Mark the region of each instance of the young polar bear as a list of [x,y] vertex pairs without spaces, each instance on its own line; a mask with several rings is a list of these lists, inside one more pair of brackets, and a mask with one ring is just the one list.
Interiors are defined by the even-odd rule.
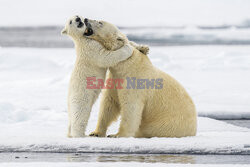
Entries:
[[[86,77],[96,77],[96,79],[105,79],[106,72],[108,67],[116,65],[119,62],[129,58],[132,54],[134,48],[130,45],[126,37],[121,35],[118,29],[114,29],[108,30],[113,36],[113,42],[117,41],[117,46],[114,45],[108,49],[95,40],[86,37],[94,34],[88,22],[88,19],[76,16],[72,16],[67,22],[64,29],[62,30],[62,34],[65,34],[71,37],[75,45],[76,53],[77,57],[71,77],[69,85],[68,98],[68,110],[69,120],[68,133],[68,137],[85,137],[85,131],[92,107],[98,96],[101,90],[102,89],[86,89],[87,83]],[[147,51],[146,47],[143,48],[134,44],[132,45],[143,51]],[[99,24],[104,24],[104,23],[93,21]],[[122,37],[120,40],[120,36]]]
[[[124,83],[122,85],[123,89],[105,89],[101,100],[101,104],[97,126],[94,132],[89,135],[94,136],[102,137],[106,136],[106,132],[111,123],[117,119],[120,114],[121,120],[118,133],[113,135],[109,135],[109,137],[177,137],[192,136],[196,135],[197,123],[197,117],[194,103],[186,91],[177,81],[167,74],[154,67],[148,57],[134,48],[132,56],[125,60],[120,62],[116,65],[109,68],[110,72],[106,78],[123,79]],[[98,41],[107,48],[117,47],[118,48],[124,46],[124,45],[116,41],[117,36],[109,33],[108,29],[112,29],[115,27],[109,23],[104,26],[97,26],[99,25],[94,23],[90,26],[95,33],[87,37]],[[125,37],[119,36],[121,42]],[[106,41],[110,42],[106,46]]]

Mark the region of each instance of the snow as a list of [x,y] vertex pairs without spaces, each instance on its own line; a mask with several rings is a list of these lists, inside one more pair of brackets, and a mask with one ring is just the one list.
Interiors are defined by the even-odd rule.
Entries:
[[[215,165],[207,164],[174,164],[154,163],[147,163],[129,162],[118,162],[120,163],[112,162],[97,162],[93,163],[77,162],[71,163],[73,162],[68,163],[70,162],[63,163],[53,162],[47,163],[49,162],[33,162],[31,163],[1,163],[1,166],[4,167],[14,167],[12,166],[19,167],[45,167],[43,166],[50,167],[80,167],[84,166],[93,167],[117,167],[138,166],[151,167],[155,166],[160,167],[215,167]],[[250,165],[236,164],[235,165],[231,164],[216,164],[216,167],[236,167],[241,166],[245,167],[250,166]]]
[[248,46],[199,46],[181,47],[152,47],[150,57],[154,65],[173,76],[184,85],[193,98],[199,114],[203,116],[207,115],[212,116],[215,118],[235,119],[240,118],[250,119],[250,108],[249,104],[250,98],[250,90],[249,86],[250,82],[250,50]]
[[1,20],[0,26],[25,26],[30,25],[34,26],[43,25],[63,25],[69,16],[78,14],[86,17],[105,20],[121,26],[139,26],[172,25],[172,26],[179,25],[214,25],[235,24],[239,24],[246,19],[249,19],[250,13],[249,9],[250,3],[248,0],[242,0],[238,1],[230,0],[205,0],[201,1],[197,0],[191,0],[187,1],[177,0],[173,1],[169,0],[159,0],[155,1],[135,0],[131,1],[123,0],[118,1],[114,0],[93,0],[89,1],[73,0],[68,1],[66,0],[52,0],[54,1],[46,0],[41,1],[25,0],[20,1],[18,0],[1,0],[0,5],[0,19]]
[[[147,139],[125,138],[93,138],[95,137],[77,138],[71,139],[66,137],[66,120],[62,119],[57,121],[29,121],[21,123],[5,124],[1,124],[1,134],[5,134],[0,136],[0,152],[75,152],[122,153],[149,153],[153,154],[172,153],[199,154],[250,154],[250,130],[246,128],[237,127],[223,122],[207,118],[199,118],[198,126],[199,125],[197,136],[193,137],[177,138],[155,138]],[[117,126],[112,126],[108,133],[113,133],[117,130]],[[93,122],[90,122],[89,128],[91,129],[95,128]]]
[[[1,132],[0,137],[0,152],[13,151],[56,152],[103,152],[136,153],[181,153],[236,154],[250,154],[250,129],[235,126],[219,121],[208,118],[199,117],[198,122],[198,133],[196,137],[174,138],[156,138],[146,139],[124,138],[117,139],[103,138],[94,138],[90,137],[74,139],[66,138],[67,121],[66,102],[68,82],[75,58],[75,53],[74,49],[47,49],[25,48],[0,48],[0,125]],[[181,82],[193,98],[196,105],[199,115],[209,115],[230,118],[239,117],[249,118],[250,114],[250,105],[249,107],[250,91],[249,86],[250,80],[249,76],[250,72],[250,48],[246,46],[190,46],[186,47],[151,47],[150,58],[154,65],[173,76],[180,82]],[[96,124],[99,105],[99,100],[93,108],[87,129],[87,134],[94,130]],[[116,133],[119,121],[110,128],[108,133]]]

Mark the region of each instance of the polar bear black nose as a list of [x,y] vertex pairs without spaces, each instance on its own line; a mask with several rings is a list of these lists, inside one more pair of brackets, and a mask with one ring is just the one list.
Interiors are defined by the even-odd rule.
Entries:
[[84,23],[80,21],[78,25],[76,26],[79,28],[81,28],[84,24]]
[[86,17],[84,20],[85,25],[86,24],[88,23],[88,19]]
[[74,20],[77,22],[81,21],[82,20],[78,17]]

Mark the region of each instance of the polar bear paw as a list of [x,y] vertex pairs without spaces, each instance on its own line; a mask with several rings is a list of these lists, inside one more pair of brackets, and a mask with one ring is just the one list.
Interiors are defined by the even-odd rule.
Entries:
[[146,55],[148,55],[149,51],[149,47],[146,45],[139,45],[137,48],[140,52]]
[[118,138],[120,136],[117,134],[111,134],[106,137],[113,138]]
[[97,132],[93,132],[89,134],[89,136],[94,137],[105,137],[105,134],[102,134]]
[[149,46],[145,45],[140,45],[132,41],[128,42],[135,48],[141,52],[142,53],[146,55],[148,55],[149,51]]

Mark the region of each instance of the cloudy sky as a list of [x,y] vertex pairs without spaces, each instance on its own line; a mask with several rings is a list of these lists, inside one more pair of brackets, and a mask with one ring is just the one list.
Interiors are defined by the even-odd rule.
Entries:
[[201,25],[238,24],[244,20],[250,18],[250,1],[246,0],[177,0],[173,1],[169,0],[90,0],[42,0],[38,1],[30,0],[0,0],[0,20],[1,18],[0,26],[26,26],[33,25],[31,26],[47,25],[63,25],[66,19],[72,15],[76,15],[76,14],[95,19],[106,20],[121,26],[144,26],[179,25],[183,25],[192,24]]

